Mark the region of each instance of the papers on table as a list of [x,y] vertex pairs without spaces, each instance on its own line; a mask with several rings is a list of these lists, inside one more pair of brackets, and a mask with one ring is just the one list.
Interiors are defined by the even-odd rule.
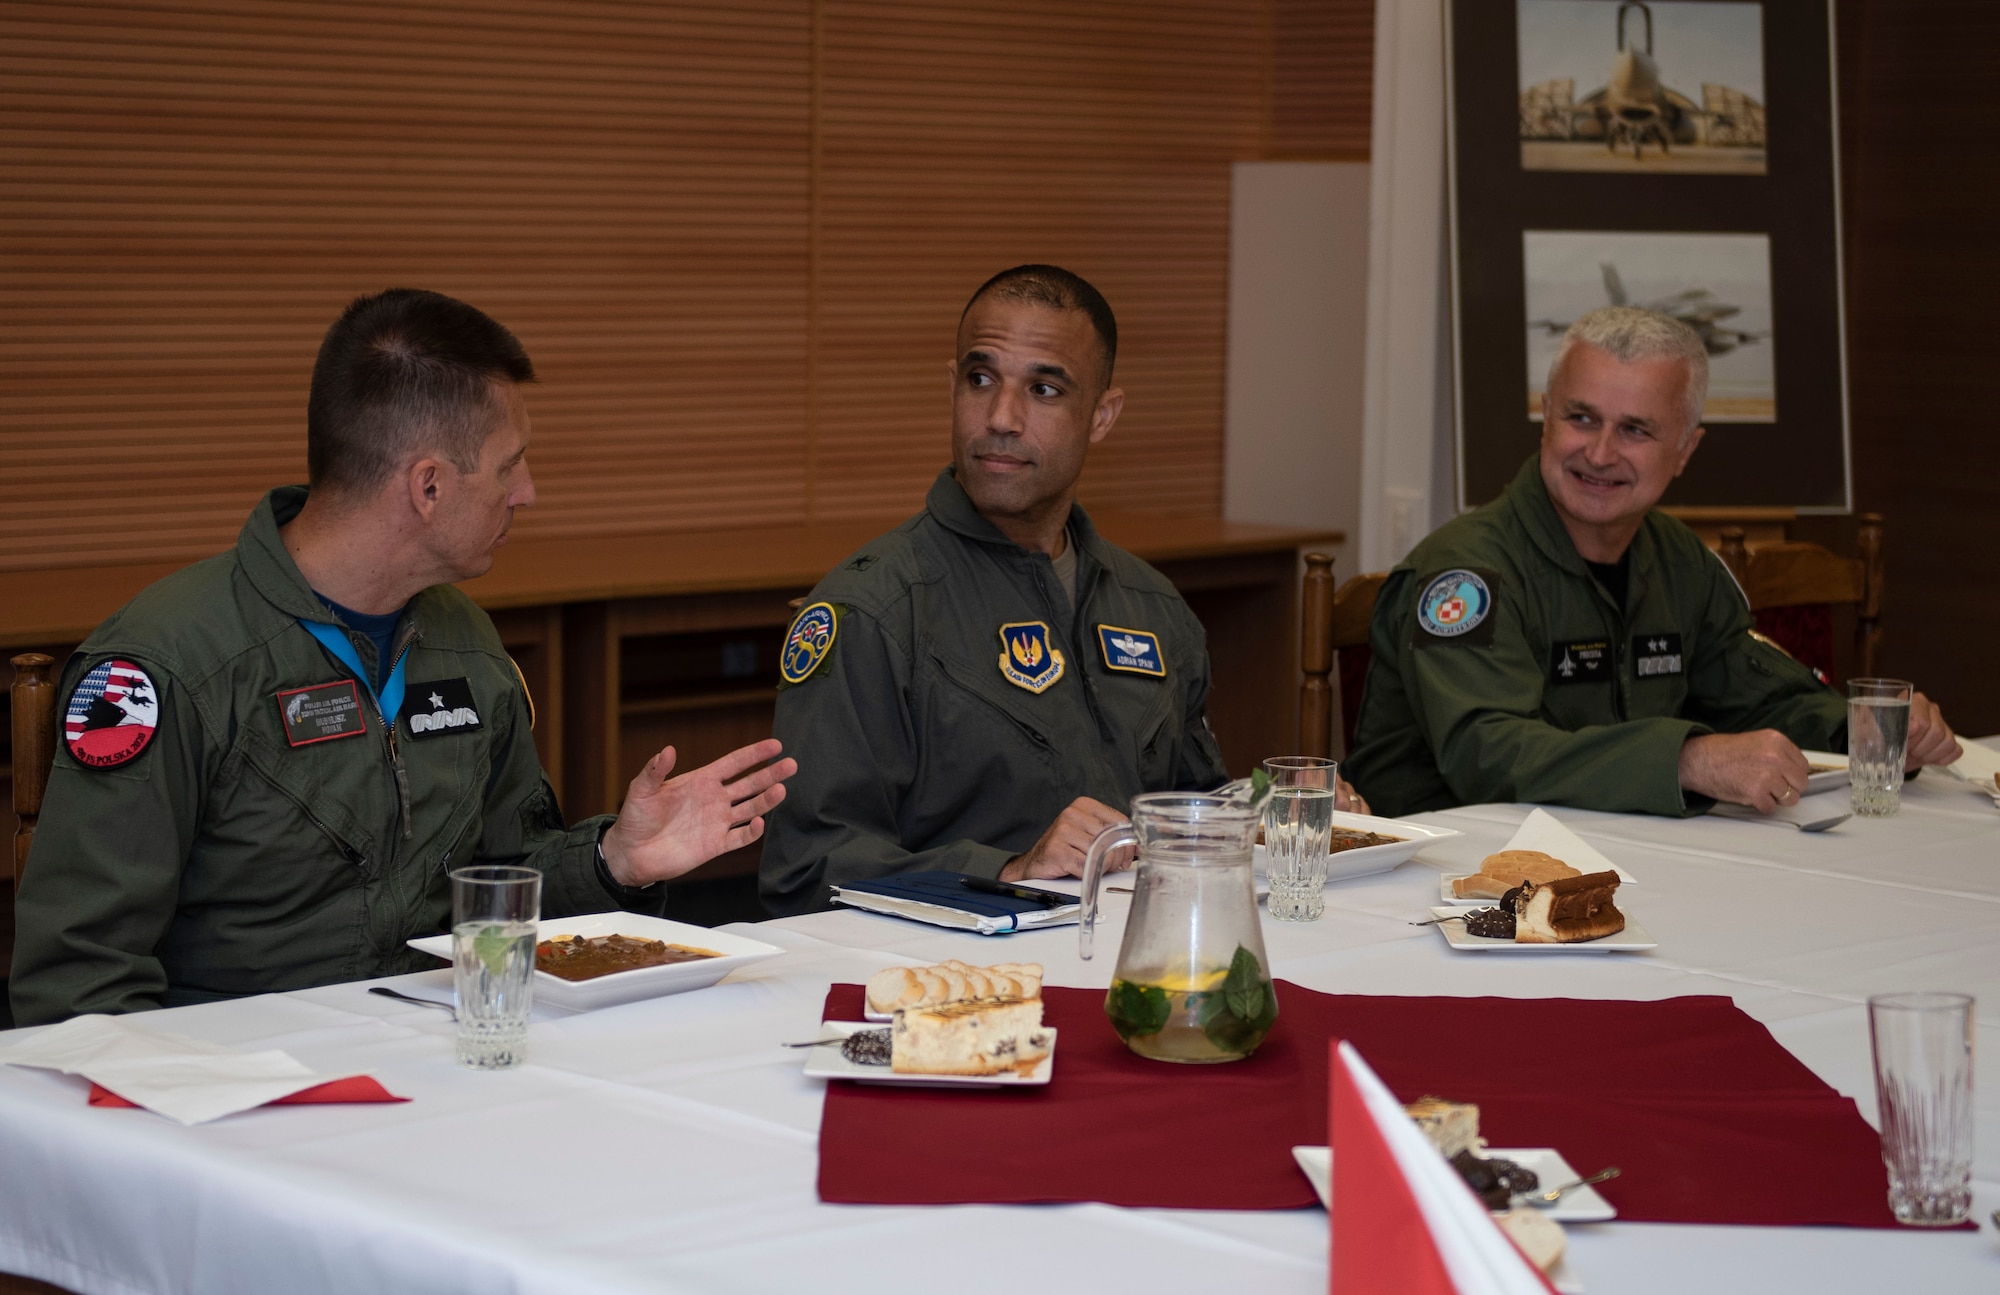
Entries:
[[314,1072],[283,1051],[237,1053],[200,1041],[141,1028],[120,1017],[88,1014],[55,1026],[0,1052],[0,1062],[80,1075],[134,1104],[190,1125],[249,1109],[349,1076]]
[[1943,771],[1976,787],[1993,797],[1996,805],[2000,805],[2000,785],[1995,782],[1996,774],[2000,774],[2000,752],[1965,740],[1961,758],[1955,763],[1942,767]]
[[1636,884],[1636,879],[1623,868],[1616,865],[1572,832],[1546,810],[1538,808],[1533,810],[1504,848],[1510,850],[1534,850],[1553,856],[1584,874],[1606,871],[1616,871],[1622,885]]

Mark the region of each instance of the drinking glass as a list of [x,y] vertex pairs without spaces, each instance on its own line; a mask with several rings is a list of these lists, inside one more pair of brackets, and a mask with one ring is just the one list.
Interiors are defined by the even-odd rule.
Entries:
[[1912,684],[1906,681],[1880,678],[1857,678],[1849,681],[1848,740],[1851,809],[1858,817],[1888,817],[1899,813],[1907,744]]
[[452,871],[454,982],[458,1024],[456,1049],[458,1064],[477,1069],[502,1069],[516,1067],[524,1060],[527,1022],[532,1004],[532,983],[542,874],[535,869],[515,866],[473,866]]
[[1266,908],[1274,920],[1300,922],[1318,921],[1325,913],[1324,888],[1328,869],[1330,834],[1336,794],[1336,762],[1319,757],[1291,756],[1266,759],[1263,767],[1273,782],[1263,818],[1269,888]]
[[1877,995],[1867,999],[1878,1101],[1882,1153],[1889,1177],[1889,1203],[1899,1223],[1920,1226],[1951,1226],[1968,1218],[1971,1200],[1970,1181],[1974,1150],[1972,996],[1936,992]]

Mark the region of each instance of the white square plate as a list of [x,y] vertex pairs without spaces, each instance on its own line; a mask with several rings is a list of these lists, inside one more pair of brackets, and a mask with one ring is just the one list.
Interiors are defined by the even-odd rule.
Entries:
[[[808,1077],[903,1085],[955,1087],[1006,1087],[1046,1085],[1050,1082],[1057,1032],[1050,1028],[1049,1052],[1028,1076],[1010,1072],[989,1076],[970,1076],[897,1074],[885,1066],[862,1065],[849,1061],[838,1046],[831,1044],[809,1048],[803,1073]],[[842,1039],[858,1031],[883,1028],[879,1023],[827,1021],[820,1026],[823,1036]]]
[[[1605,953],[1649,950],[1659,947],[1648,932],[1627,912],[1625,929],[1615,934],[1594,940],[1569,943],[1518,943],[1512,940],[1468,935],[1461,921],[1440,921],[1435,927],[1455,950],[1489,953]],[[1466,909],[1451,907],[1433,907],[1429,914],[1434,918],[1464,917]]]
[[[1395,836],[1400,839],[1392,843],[1339,851],[1329,856],[1328,882],[1387,872],[1430,845],[1463,835],[1453,829],[1372,816],[1336,811],[1332,816],[1333,828]],[[1259,881],[1259,894],[1268,888],[1263,880],[1268,870],[1266,848],[1260,844],[1254,848],[1255,871]]]
[[1843,754],[1809,750],[1802,752],[1810,766],[1824,771],[1811,773],[1808,779],[1806,795],[1810,795],[1848,785],[1849,756]]
[[[737,968],[783,953],[781,948],[728,933],[628,912],[612,912],[540,921],[536,939],[575,935],[595,937],[617,934],[712,950],[722,956],[612,973],[585,981],[570,981],[538,970],[534,974],[535,1000],[570,1010],[589,1010],[709,987]],[[452,957],[452,936],[444,934],[406,941],[411,947],[449,961]]]
[[[1488,1149],[1484,1155],[1505,1157],[1534,1170],[1544,1184],[1555,1187],[1578,1177],[1554,1149]],[[1581,1188],[1565,1194],[1560,1201],[1544,1209],[1550,1218],[1563,1222],[1601,1221],[1615,1217],[1615,1211],[1591,1188]],[[1292,1149],[1297,1164],[1312,1184],[1324,1207],[1330,1208],[1331,1182],[1331,1155],[1328,1147],[1296,1146]],[[1563,1295],[1583,1295],[1584,1286],[1569,1267],[1566,1254],[1549,1275],[1550,1284]],[[1568,1209],[1573,1199],[1587,1195],[1595,1199],[1596,1204],[1583,1213],[1571,1213]]]

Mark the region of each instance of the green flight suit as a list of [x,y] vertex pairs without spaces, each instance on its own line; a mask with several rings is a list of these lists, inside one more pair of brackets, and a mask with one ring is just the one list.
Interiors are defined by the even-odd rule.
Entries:
[[[155,583],[100,626],[65,665],[61,693],[66,714],[74,691],[102,663],[121,660],[145,672],[157,697],[157,726],[148,745],[126,764],[92,768],[60,741],[19,896],[10,995],[17,1023],[34,1024],[85,1012],[120,1012],[420,970],[439,965],[403,941],[449,929],[449,868],[479,862],[523,862],[544,871],[544,914],[602,911],[624,902],[658,909],[659,891],[624,890],[601,871],[596,848],[608,817],[565,828],[530,739],[531,702],[488,617],[454,586],[430,587],[408,603],[396,630],[409,688],[392,743],[367,687],[324,689],[355,675],[298,622],[335,620],[298,572],[278,531],[305,503],[303,487],[276,489],[254,510],[234,548]],[[336,712],[351,734],[307,742],[315,731],[286,723],[292,701],[347,697]],[[373,642],[347,632],[371,680],[378,671]],[[407,802],[391,756],[398,752],[407,781]]]
[[[1727,569],[1689,528],[1656,510],[1648,513],[1629,549],[1628,588],[1621,608],[1589,571],[1550,500],[1533,456],[1499,499],[1440,527],[1393,570],[1380,592],[1371,627],[1372,658],[1352,752],[1343,771],[1379,814],[1399,815],[1480,802],[1532,802],[1681,816],[1704,811],[1712,801],[1681,791],[1678,772],[1681,747],[1690,736],[1774,728],[1805,749],[1844,750],[1846,701],[1780,649],[1754,635],[1746,599]],[[1478,607],[1482,582],[1491,601]]]
[[[1203,712],[1211,681],[1203,628],[1169,581],[1151,567],[1099,537],[1080,505],[1071,512],[1069,535],[1078,552],[1073,610],[1047,555],[1024,551],[979,514],[949,469],[932,486],[925,511],[844,561],[813,590],[801,619],[824,602],[838,619],[832,645],[801,682],[785,686],[778,696],[774,733],[800,764],[783,803],[768,817],[760,886],[767,908],[786,915],[827,907],[831,887],[900,872],[941,869],[995,877],[1009,859],[1027,850],[1074,799],[1087,795],[1123,811],[1140,791],[1211,788],[1227,776]],[[1008,625],[1023,651],[1013,658],[1000,630]]]

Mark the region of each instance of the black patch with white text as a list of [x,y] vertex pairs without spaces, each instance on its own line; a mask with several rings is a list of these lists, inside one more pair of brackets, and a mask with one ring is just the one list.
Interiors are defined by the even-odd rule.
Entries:
[[449,734],[473,731],[484,727],[466,677],[412,683],[407,687],[402,711],[411,740],[425,740]]
[[1684,674],[1682,636],[1678,632],[1634,636],[1632,648],[1635,675],[1639,678]]
[[1612,644],[1608,639],[1558,642],[1551,645],[1548,674],[1549,683],[1553,685],[1609,681],[1613,674]]
[[367,731],[368,723],[355,680],[347,680],[280,691],[275,695],[288,743],[293,748],[329,740],[360,735]]

